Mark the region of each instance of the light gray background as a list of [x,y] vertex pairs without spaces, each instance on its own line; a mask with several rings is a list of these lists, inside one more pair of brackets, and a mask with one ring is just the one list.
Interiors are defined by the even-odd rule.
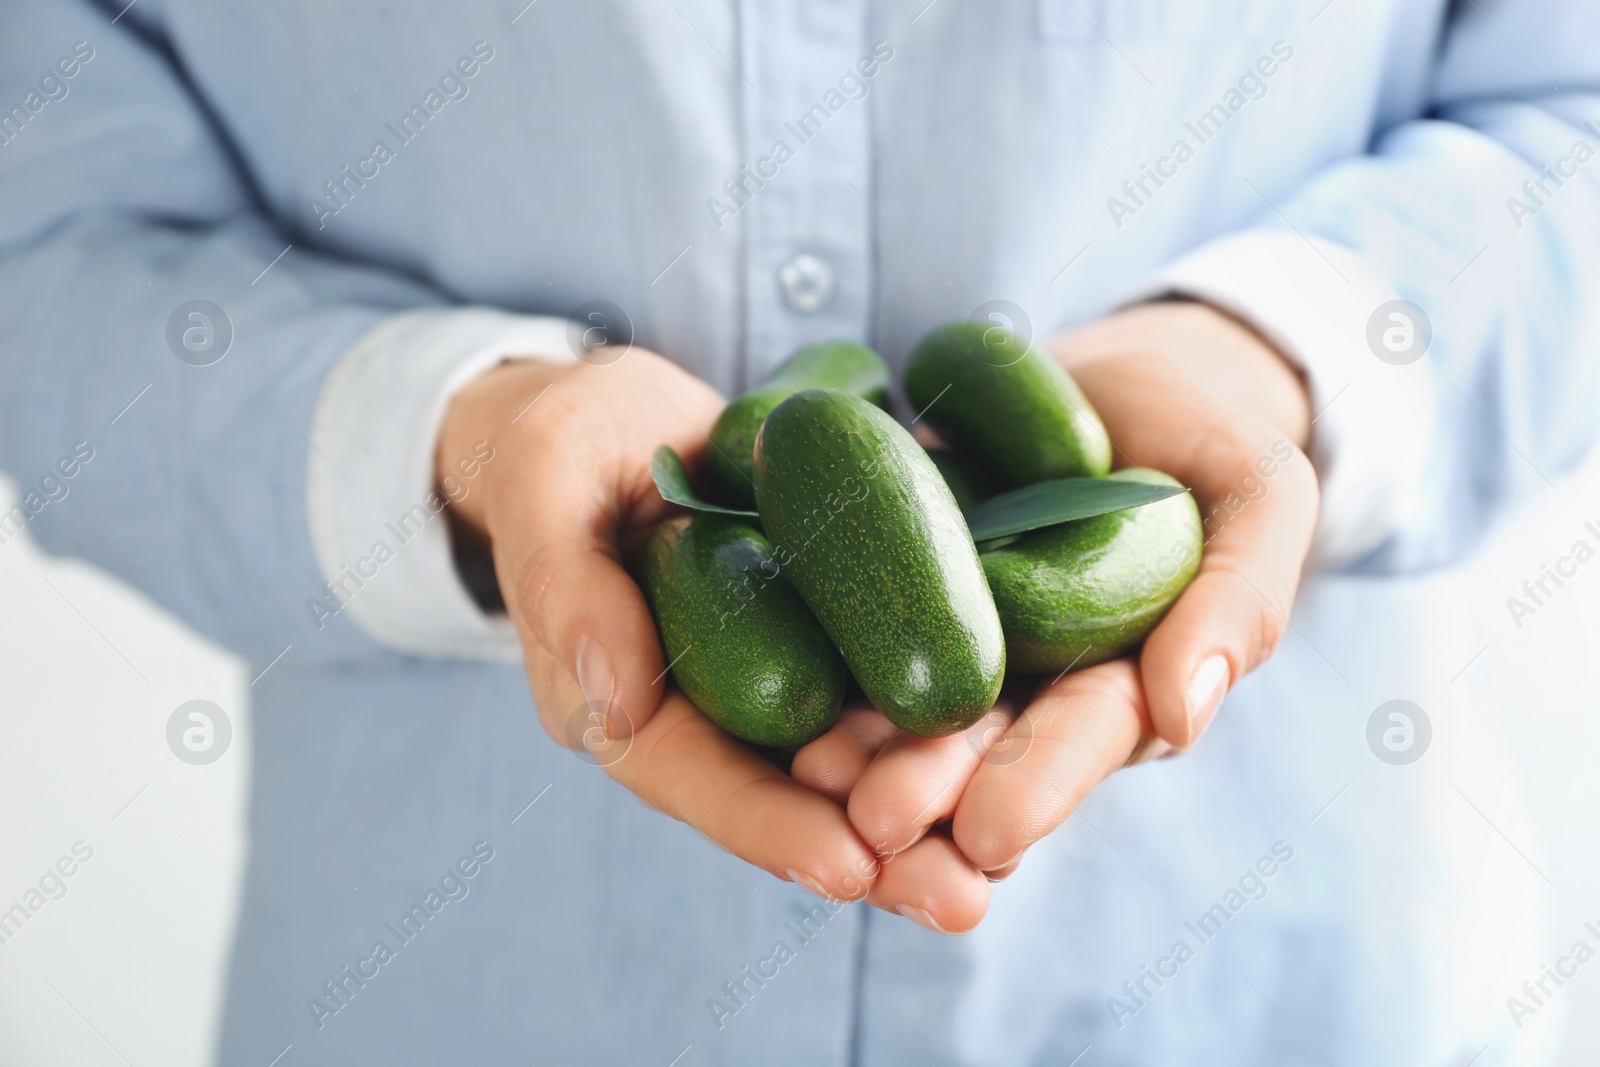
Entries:
[[[68,881],[68,895],[50,903],[0,950],[0,1061],[12,1067],[151,1065],[190,1067],[207,1063],[214,1040],[245,848],[250,680],[239,663],[189,632],[128,588],[80,564],[44,558],[29,539],[17,538],[0,547],[0,864],[0,910],[8,908],[79,838],[94,848],[94,856]],[[1600,749],[1600,625],[1600,559],[1589,563],[1539,612],[1515,628],[1504,602],[1584,534],[1584,521],[1600,522],[1600,461],[1593,461],[1504,530],[1469,568],[1419,583],[1416,591],[1470,638],[1459,652],[1467,679],[1488,682],[1495,695],[1484,716],[1503,746],[1508,787],[1520,794],[1543,840],[1515,842],[1556,885],[1551,945],[1570,945],[1587,919],[1600,922],[1600,779],[1593,767]],[[165,746],[166,721],[177,705],[197,697],[215,701],[233,718],[234,744],[220,761],[200,768],[180,762]],[[1600,1063],[1600,967],[1582,969],[1560,993],[1569,1032],[1563,1066]],[[1483,848],[1502,850],[1505,863],[1525,862],[1486,827]],[[1555,1012],[1541,1010],[1527,1027],[1560,1025]],[[1516,994],[1527,975],[1507,974],[1505,996]],[[12,487],[0,480],[0,507],[9,507]]]

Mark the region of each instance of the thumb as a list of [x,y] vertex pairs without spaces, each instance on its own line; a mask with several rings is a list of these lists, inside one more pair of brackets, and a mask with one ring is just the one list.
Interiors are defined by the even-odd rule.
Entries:
[[509,612],[525,644],[539,647],[553,662],[552,684],[560,708],[585,702],[593,715],[602,715],[607,736],[623,739],[645,724],[661,702],[666,668],[652,615],[643,594],[623,565],[618,531],[643,521],[653,524],[665,504],[633,501],[615,490],[622,478],[554,448],[531,450],[522,476],[504,493],[494,516],[494,552]]
[[516,603],[507,606],[525,640],[535,642],[553,659],[592,714],[602,714],[607,736],[624,739],[647,722],[661,701],[666,667],[652,617],[642,593],[616,558],[614,547],[581,535],[544,540],[529,548],[514,584]]
[[[1236,462],[1199,463],[1176,475],[1195,490],[1207,540],[1198,575],[1145,643],[1139,664],[1154,727],[1159,738],[1180,749],[1192,744],[1205,729],[1229,689],[1268,657],[1289,626],[1289,616],[1317,512],[1318,489],[1310,464],[1302,452],[1268,436],[1236,451]],[[1274,463],[1264,464],[1262,455],[1272,455]]]

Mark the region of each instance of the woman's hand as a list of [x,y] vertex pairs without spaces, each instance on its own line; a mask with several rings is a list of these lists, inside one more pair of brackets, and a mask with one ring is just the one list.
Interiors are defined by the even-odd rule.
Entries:
[[650,610],[623,565],[667,512],[649,473],[651,455],[659,444],[670,444],[693,466],[703,457],[707,433],[724,404],[718,392],[656,354],[634,348],[610,365],[524,361],[503,364],[482,376],[454,399],[441,432],[436,465],[442,476],[485,439],[494,449],[494,461],[482,467],[483,487],[453,505],[457,519],[489,543],[506,606],[519,634],[535,703],[547,732],[561,744],[585,749],[588,756],[652,807],[694,826],[715,844],[768,871],[836,899],[860,899],[873,883],[879,866],[838,804],[796,783],[757,752],[722,732],[679,693],[665,689],[667,668]]
[[[914,900],[935,928],[961,932],[977,924],[988,901],[984,874],[997,880],[1015,869],[1026,849],[1061,823],[1096,784],[1126,764],[1194,744],[1232,684],[1267,658],[1282,637],[1317,514],[1317,480],[1304,454],[1311,421],[1304,385],[1278,352],[1245,326],[1204,304],[1162,303],[1137,306],[1052,341],[1047,347],[1071,372],[1108,427],[1117,467],[1150,466],[1171,474],[1193,490],[1208,538],[1199,574],[1133,660],[1119,660],[1038,682],[960,736],[929,740],[900,734],[875,712],[860,711],[801,752],[793,764],[794,779],[845,801],[856,832],[886,860],[871,901],[889,891]],[[912,856],[919,857],[914,879],[897,869]],[[949,839],[928,830],[949,821]],[[901,884],[912,881],[926,890],[920,898]]]

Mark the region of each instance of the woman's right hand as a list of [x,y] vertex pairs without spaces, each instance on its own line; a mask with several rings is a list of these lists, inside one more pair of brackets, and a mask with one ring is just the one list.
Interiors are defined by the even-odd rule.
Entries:
[[874,883],[879,865],[838,803],[796,783],[759,753],[721,731],[667,683],[667,668],[651,612],[624,564],[670,509],[655,490],[649,463],[656,446],[670,444],[693,469],[702,461],[709,431],[725,403],[717,391],[657,354],[632,347],[613,363],[528,360],[503,363],[475,380],[452,401],[439,437],[436,464],[441,479],[486,442],[494,450],[472,491],[451,505],[457,519],[489,543],[507,610],[520,636],[533,697],[545,728],[557,742],[580,751],[652,807],[693,826],[714,844],[773,874],[835,899],[862,899]]

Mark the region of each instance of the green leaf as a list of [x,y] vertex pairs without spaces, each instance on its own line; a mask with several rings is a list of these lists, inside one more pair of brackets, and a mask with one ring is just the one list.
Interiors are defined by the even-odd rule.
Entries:
[[700,501],[695,495],[680,457],[669,445],[661,445],[653,453],[651,465],[651,473],[659,493],[666,501],[695,510],[730,515],[752,519],[759,519],[758,512],[728,508]]
[[1070,521],[1114,512],[1158,501],[1187,491],[1180,487],[1113,479],[1083,477],[1042,482],[994,496],[972,510],[967,517],[974,542],[986,542]]

